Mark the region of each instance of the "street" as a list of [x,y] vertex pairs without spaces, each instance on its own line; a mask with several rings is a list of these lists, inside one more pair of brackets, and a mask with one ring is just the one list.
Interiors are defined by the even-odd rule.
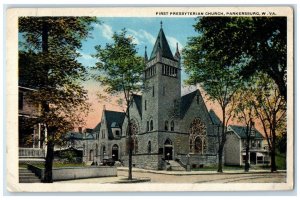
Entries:
[[[278,183],[286,181],[286,173],[260,173],[252,174],[254,173],[246,174],[211,174],[189,175],[177,175],[161,174],[157,174],[146,172],[133,172],[133,178],[151,177],[151,183]],[[125,171],[118,171],[118,176],[126,177],[129,173]]]
[[[133,178],[149,178],[151,179],[150,183],[282,183],[286,182],[286,172],[278,172],[274,173],[258,171],[254,171],[247,173],[242,173],[241,171],[237,173],[227,172],[221,174],[214,172],[177,172],[159,171],[149,170],[133,169]],[[79,179],[63,181],[59,181],[62,183],[66,182],[79,183],[116,183],[122,179],[126,179],[128,176],[128,170],[124,169],[118,169],[118,177],[104,177],[83,179]]]

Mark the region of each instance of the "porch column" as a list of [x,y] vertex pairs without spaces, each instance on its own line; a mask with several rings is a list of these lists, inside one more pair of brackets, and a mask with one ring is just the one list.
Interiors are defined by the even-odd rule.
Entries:
[[45,127],[45,134],[44,132],[45,136],[45,157],[47,154],[47,127]]
[[38,127],[38,147],[40,150],[41,146],[41,125],[39,122]]
[[256,155],[256,160],[255,165],[257,165],[257,152]]
[[33,140],[32,144],[32,148],[35,148],[35,139],[36,131],[36,127],[34,124],[33,129],[33,133],[32,142]]

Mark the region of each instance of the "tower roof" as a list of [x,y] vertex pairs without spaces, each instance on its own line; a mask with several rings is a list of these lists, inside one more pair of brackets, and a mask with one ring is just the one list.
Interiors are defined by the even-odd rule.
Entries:
[[159,32],[153,49],[150,58],[150,60],[156,57],[157,52],[161,50],[162,56],[162,57],[170,59],[175,60],[173,56],[170,48],[165,35],[163,30],[162,27],[161,27]]

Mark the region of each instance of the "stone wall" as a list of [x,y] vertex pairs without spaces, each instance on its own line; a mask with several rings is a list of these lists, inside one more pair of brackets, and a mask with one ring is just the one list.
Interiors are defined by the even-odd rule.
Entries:
[[[195,168],[215,165],[218,163],[218,156],[214,154],[198,155],[200,154],[190,154],[189,160],[190,166]],[[188,159],[187,155],[180,155],[178,156],[181,162],[185,165],[187,164],[188,160]]]
[[206,127],[208,147],[207,148],[207,153],[211,154],[215,154],[216,152],[216,139],[217,132],[215,127],[213,126],[208,112],[204,101],[199,92],[199,105],[197,102],[197,97],[195,96],[192,103],[184,117],[181,121],[180,124],[180,128],[181,132],[190,134],[190,128],[191,124],[195,118],[200,118],[203,123],[204,123]]
[[[53,181],[68,180],[86,178],[106,177],[110,177],[117,176],[117,169],[116,167],[102,166],[93,166],[89,167],[74,167],[58,168],[54,168],[52,171]],[[41,169],[31,165],[29,165],[29,169],[33,172],[42,180],[44,179],[44,169]]]

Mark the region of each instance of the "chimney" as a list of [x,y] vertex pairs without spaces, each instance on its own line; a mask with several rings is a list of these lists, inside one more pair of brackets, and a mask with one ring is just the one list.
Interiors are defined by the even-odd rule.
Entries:
[[80,133],[82,133],[82,127],[78,127],[79,134]]

